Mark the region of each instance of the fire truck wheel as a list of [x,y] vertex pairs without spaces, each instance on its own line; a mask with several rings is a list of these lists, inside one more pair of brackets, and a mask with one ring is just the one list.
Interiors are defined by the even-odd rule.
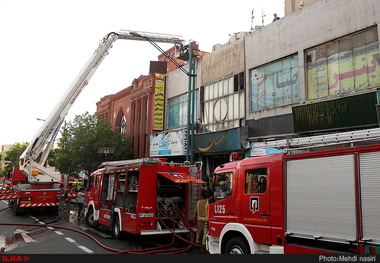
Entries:
[[228,241],[224,253],[227,254],[250,254],[250,250],[248,245],[246,241],[243,237],[235,237]]
[[114,215],[115,217],[113,225],[112,233],[114,238],[117,239],[121,239],[122,235],[122,232],[120,228],[119,218],[117,213]]
[[13,206],[13,211],[14,215],[18,216],[20,213],[19,211],[20,209],[17,204],[18,204],[18,202],[16,199],[13,204],[14,205],[16,206]]
[[99,225],[97,220],[94,219],[94,212],[92,207],[91,207],[86,215],[86,219],[85,217],[86,223],[87,225],[93,228],[95,228]]

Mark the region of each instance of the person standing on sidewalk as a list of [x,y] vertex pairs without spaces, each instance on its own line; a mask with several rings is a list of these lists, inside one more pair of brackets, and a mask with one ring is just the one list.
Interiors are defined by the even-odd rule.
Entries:
[[81,214],[81,212],[83,208],[85,201],[85,193],[83,188],[81,188],[79,193],[78,194],[78,213],[77,217],[79,218],[82,217]]

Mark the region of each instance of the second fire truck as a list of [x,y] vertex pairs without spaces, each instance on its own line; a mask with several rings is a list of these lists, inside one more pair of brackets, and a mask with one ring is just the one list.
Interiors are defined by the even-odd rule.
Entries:
[[104,162],[101,167],[91,175],[86,196],[86,208],[85,212],[86,222],[91,228],[100,225],[110,226],[114,237],[119,238],[125,232],[142,235],[164,234],[173,232],[178,233],[185,233],[189,231],[184,221],[192,221],[195,206],[200,197],[200,184],[206,183],[200,179],[200,163],[195,165],[167,163],[165,159],[138,159],[134,160]]
[[[339,253],[375,254],[380,252],[380,164],[380,144],[290,154],[284,153],[254,157],[221,165],[214,172],[212,185],[213,193],[213,201],[209,206],[209,232],[207,240],[207,248],[210,253],[254,254],[279,253],[316,253],[320,254]],[[272,147],[304,147],[312,145],[321,147],[326,144],[349,143],[359,142],[364,145],[370,139],[380,140],[380,128],[376,129],[317,136],[290,140],[274,141]]]

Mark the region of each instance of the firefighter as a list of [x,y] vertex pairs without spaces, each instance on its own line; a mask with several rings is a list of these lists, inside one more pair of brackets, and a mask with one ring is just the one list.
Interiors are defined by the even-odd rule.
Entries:
[[209,204],[207,191],[203,190],[202,193],[202,199],[198,201],[195,209],[194,210],[194,218],[197,222],[196,233],[196,243],[204,245],[206,244],[206,237],[208,230],[208,204]]
[[64,209],[64,205],[67,197],[67,192],[64,188],[62,183],[59,187],[60,191],[59,195],[57,196],[59,200],[59,217],[62,217],[62,215],[67,213],[68,212]]

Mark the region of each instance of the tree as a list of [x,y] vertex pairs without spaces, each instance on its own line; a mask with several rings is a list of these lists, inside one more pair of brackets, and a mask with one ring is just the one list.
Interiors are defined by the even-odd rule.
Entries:
[[104,160],[104,154],[97,153],[98,148],[103,147],[111,147],[115,149],[112,155],[107,156],[107,160],[116,160],[129,159],[132,152],[129,138],[125,139],[123,135],[117,132],[111,130],[111,126],[108,120],[98,119],[97,114],[90,115],[87,111],[85,114],[75,116],[74,120],[64,123],[61,132],[62,135],[58,143],[59,148],[52,152],[52,160],[48,162],[52,167],[53,165],[62,173],[77,176],[81,171],[88,175],[90,175]]
[[28,146],[30,144],[25,142],[23,143],[15,143],[6,153],[6,157],[9,158],[9,159],[11,163],[7,164],[2,172],[3,177],[4,176],[8,176],[8,174],[10,171],[11,173],[14,166],[19,166],[19,158],[21,155],[25,150]]

